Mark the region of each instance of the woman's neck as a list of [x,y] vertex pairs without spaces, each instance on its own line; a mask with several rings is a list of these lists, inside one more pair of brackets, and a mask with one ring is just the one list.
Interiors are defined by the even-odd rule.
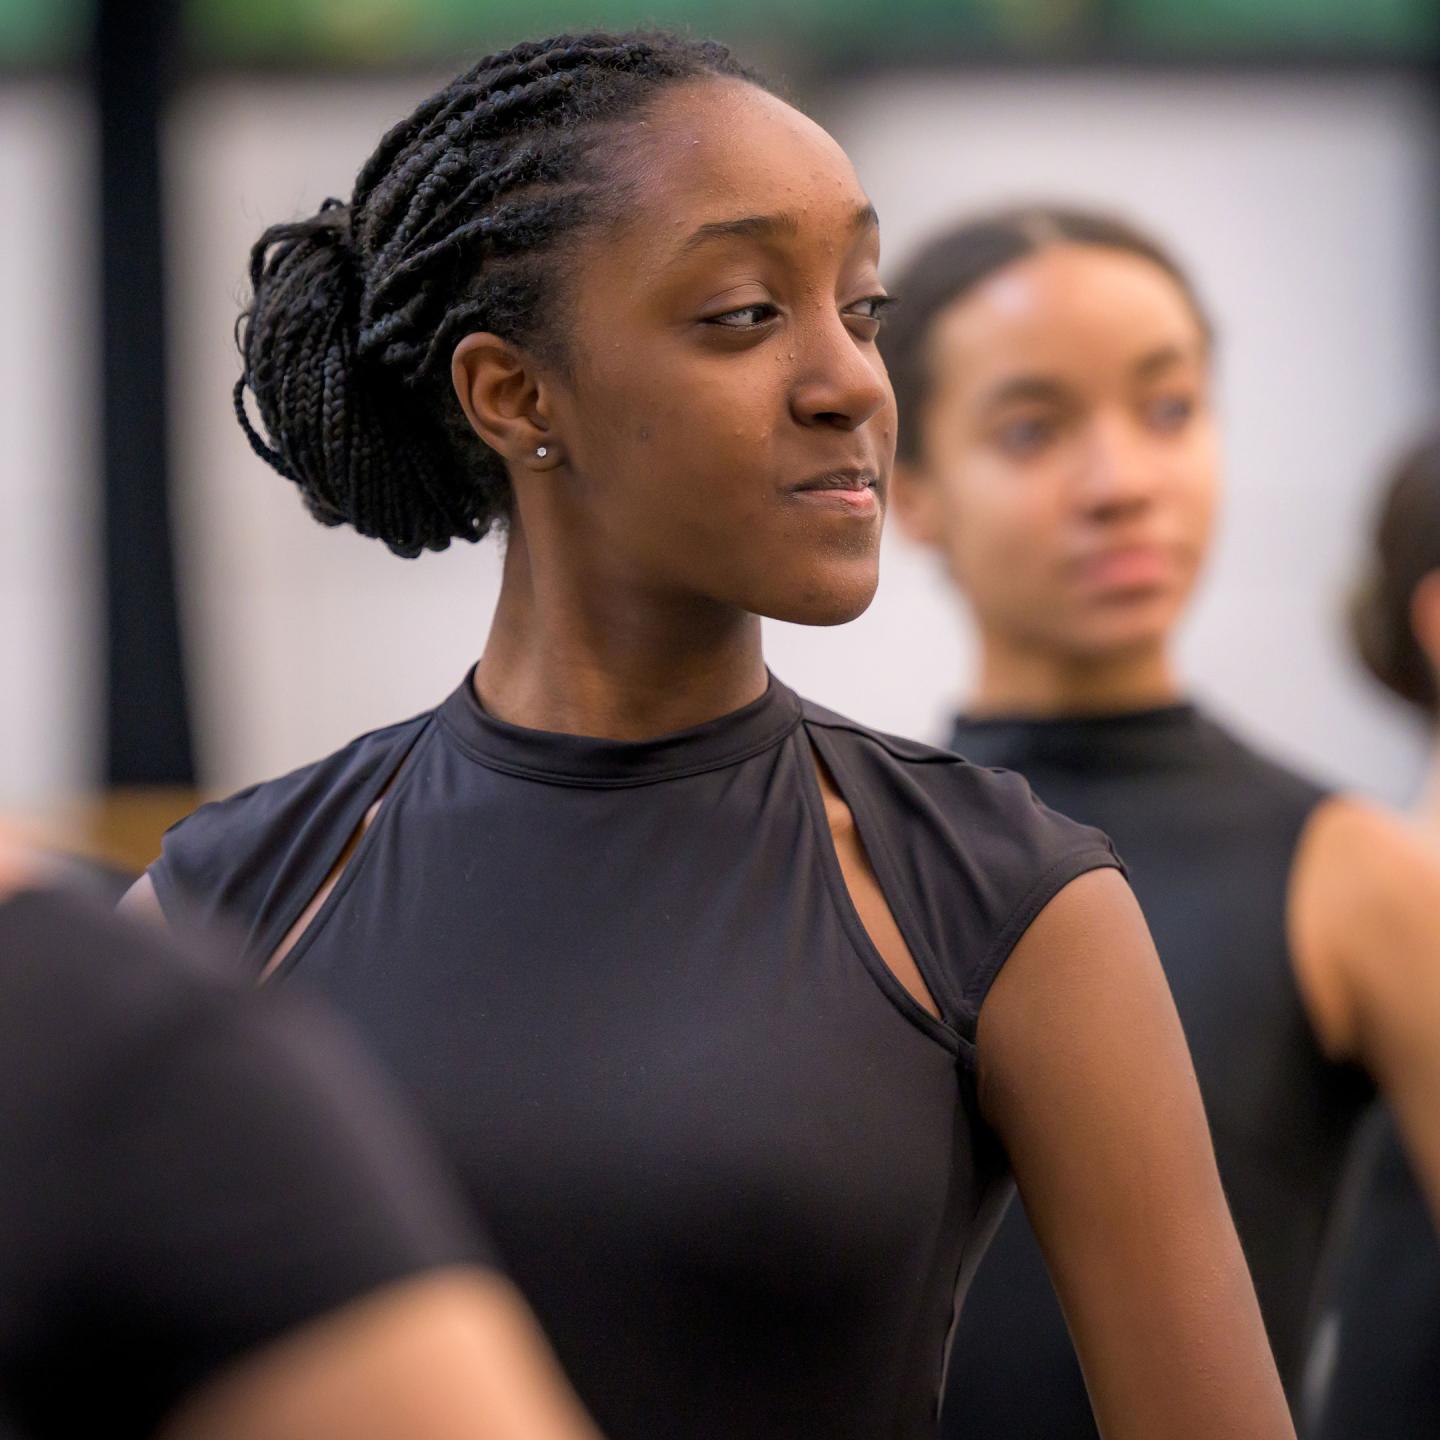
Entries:
[[1096,658],[1069,656],[1008,644],[987,635],[982,638],[980,676],[968,713],[976,715],[1012,715],[1042,717],[1133,712],[1177,702],[1182,692],[1166,647],[1161,643],[1120,654]]
[[762,654],[760,618],[734,607],[644,594],[602,575],[581,576],[565,566],[537,566],[518,528],[507,546],[501,592],[486,646],[475,672],[475,686],[484,708],[501,720],[529,728],[623,740],[646,739],[695,726],[740,708],[763,695],[768,679]]

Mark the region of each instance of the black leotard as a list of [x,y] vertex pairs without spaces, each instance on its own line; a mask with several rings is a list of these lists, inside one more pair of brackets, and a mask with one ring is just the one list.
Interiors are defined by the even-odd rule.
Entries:
[[[1035,914],[1075,875],[1117,863],[1106,839],[1041,807],[1020,778],[971,767],[944,752],[879,735],[806,703],[775,680],[753,705],[695,729],[637,744],[522,730],[486,715],[468,681],[434,712],[359,740],[325,761],[201,811],[171,833],[151,875],[167,913],[240,913],[257,963],[285,936],[375,799],[394,783],[333,892],[284,964],[345,1009],[433,1122],[482,1210],[508,1269],[530,1299],[576,1387],[609,1440],[918,1440],[935,1434],[942,1366],[955,1303],[1008,1191],[1000,1148],[978,1115],[973,1070],[977,1012],[996,973]],[[878,880],[942,1017],[934,1020],[895,979],[868,938],[848,894],[826,820],[812,746],[849,804]]]
[[[1040,721],[959,720],[951,745],[976,763],[1005,764],[1023,773],[1047,803],[1107,831],[1125,856],[1155,940],[1189,1041],[1215,1142],[1218,1163],[1282,1376],[1292,1392],[1301,1366],[1317,1278],[1349,1143],[1373,1090],[1357,1070],[1327,1061],[1317,1046],[1297,988],[1286,933],[1287,894],[1297,840],[1324,791],[1252,751],[1192,705],[1179,705],[1129,715]],[[1065,1440],[1096,1435],[1080,1371],[1033,1236],[1018,1205],[1006,1217],[976,1280],[959,1327],[942,1430],[957,1440]]]

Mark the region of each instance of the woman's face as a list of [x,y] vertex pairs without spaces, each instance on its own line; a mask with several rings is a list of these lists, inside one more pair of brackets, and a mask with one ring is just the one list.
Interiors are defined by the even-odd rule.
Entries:
[[876,219],[845,155],[826,133],[788,105],[744,83],[706,80],[665,94],[642,126],[625,131],[622,171],[633,187],[627,214],[579,249],[566,372],[550,383],[552,429],[565,453],[565,469],[527,482],[565,488],[546,513],[563,510],[564,543],[591,583],[629,586],[657,599],[701,600],[803,623],[834,624],[863,612],[875,590],[881,526],[894,449],[894,400],[875,341],[880,305]]
[[901,474],[899,507],[912,536],[940,547],[988,638],[1066,661],[1092,662],[1161,644],[1174,625],[1194,585],[1210,538],[1218,488],[1216,437],[1209,402],[1207,341],[1199,321],[1176,282],[1149,260],[1116,250],[1060,244],[1013,263],[939,314],[930,334],[931,391],[923,413],[906,419],[920,426],[920,464]]

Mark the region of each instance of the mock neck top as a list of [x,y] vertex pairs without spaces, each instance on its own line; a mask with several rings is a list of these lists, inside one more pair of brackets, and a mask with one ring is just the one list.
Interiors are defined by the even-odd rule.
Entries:
[[436,712],[455,744],[487,768],[505,774],[582,788],[623,788],[679,779],[738,764],[779,744],[802,723],[801,703],[795,694],[770,676],[765,691],[753,702],[733,712],[686,729],[645,740],[622,740],[575,735],[521,727],[499,719],[481,705],[472,681],[459,686]]
[[[1139,711],[1052,718],[960,716],[953,728],[951,746],[977,764],[1010,766],[1025,775],[1045,802],[1108,833],[1125,856],[1135,890],[1152,931],[1192,1053],[1214,1140],[1219,1168],[1282,1377],[1292,1394],[1300,1373],[1319,1273],[1335,1219],[1345,1156],[1373,1091],[1368,1080],[1351,1066],[1332,1063],[1321,1053],[1301,1001],[1287,938],[1286,909],[1294,856],[1304,828],[1326,791],[1260,755],[1189,701]],[[946,1434],[976,1440],[1042,1433],[1057,1440],[1096,1435],[1078,1366],[1036,1244],[1019,1206],[1013,1208],[979,1274],[959,1330]]]
[[1022,774],[1024,766],[1035,766],[1080,776],[1141,776],[1195,766],[1220,739],[1194,702],[1182,702],[1134,710],[1045,718],[1011,715],[959,716],[954,723],[950,746],[964,745],[967,756],[983,757],[1005,754]]
[[[978,1014],[992,982],[1026,927],[1059,889],[1085,870],[1119,863],[1105,837],[1040,805],[1023,780],[867,728],[806,702],[773,678],[753,704],[682,732],[636,742],[550,733],[509,725],[484,711],[468,678],[434,711],[360,739],[325,760],[200,811],[171,832],[151,876],[166,913],[237,918],[257,969],[292,926],[377,797],[385,798],[331,894],[276,974],[318,989],[354,1021],[433,1126],[586,1405],[609,1440],[867,1440],[932,1438],[953,1315],[1009,1190],[1002,1151],[978,1109],[975,1075]],[[932,1017],[899,983],[870,940],[845,887],[817,778],[817,756],[849,806],[878,881],[940,1014]]]

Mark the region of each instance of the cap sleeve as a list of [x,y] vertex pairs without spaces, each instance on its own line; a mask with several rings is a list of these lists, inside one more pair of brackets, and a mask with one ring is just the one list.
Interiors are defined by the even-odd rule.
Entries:
[[201,807],[165,832],[161,855],[147,870],[163,913],[171,923],[226,931],[249,963],[263,963],[317,891],[375,800],[383,793],[430,719],[426,716],[362,736],[330,757]]
[[854,813],[873,868],[944,1022],[956,1033],[962,1058],[972,1059],[979,1011],[996,977],[1029,925],[1060,890],[1079,876],[1096,868],[1125,868],[1108,837],[1047,807],[1017,773],[973,765],[949,752],[872,731],[812,706],[806,712],[811,735]]

